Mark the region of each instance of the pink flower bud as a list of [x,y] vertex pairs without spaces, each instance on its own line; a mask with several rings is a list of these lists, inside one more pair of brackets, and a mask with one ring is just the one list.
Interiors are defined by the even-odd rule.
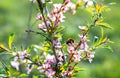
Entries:
[[69,66],[68,71],[70,71],[74,68],[72,66]]

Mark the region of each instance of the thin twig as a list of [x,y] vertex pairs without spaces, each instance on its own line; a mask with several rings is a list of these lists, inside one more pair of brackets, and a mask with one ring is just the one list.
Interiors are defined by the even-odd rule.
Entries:
[[49,32],[48,26],[46,20],[44,16],[42,4],[43,3],[39,0],[37,0],[39,8],[43,18],[44,23],[48,32]]
[[[48,26],[46,20],[44,16],[42,4],[43,3],[39,0],[37,0],[39,8],[41,12],[43,19],[44,22],[47,29],[49,35],[49,31]],[[57,55],[55,49],[55,48],[53,44],[53,39],[51,37],[50,43],[51,41],[52,50],[56,59],[57,63],[58,61]]]
[[[31,28],[30,29],[30,24],[32,16],[32,12],[33,2],[32,0],[30,6],[30,11],[28,21],[27,29],[30,30]],[[27,32],[27,34],[24,45],[25,45],[25,50],[27,48],[30,37],[30,32]]]
[[30,32],[34,33],[39,34],[44,37],[50,41],[48,37],[47,38],[46,34],[40,32],[36,32],[32,30],[26,30],[26,32]]
[[53,44],[53,40],[51,40],[52,49],[56,60],[58,64],[58,60],[57,56],[54,45]]
[[31,28],[35,25],[38,20],[36,20],[32,23],[34,24],[31,24],[30,28],[31,26]]

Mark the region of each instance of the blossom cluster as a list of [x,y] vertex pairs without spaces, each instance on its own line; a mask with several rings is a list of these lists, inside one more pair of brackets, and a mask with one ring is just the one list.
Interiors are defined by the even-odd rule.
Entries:
[[[62,42],[61,28],[60,23],[64,22],[66,17],[65,17],[64,13],[69,12],[73,15],[77,12],[76,10],[79,6],[82,8],[86,8],[91,7],[95,9],[98,11],[98,9],[96,9],[96,7],[92,0],[78,0],[76,4],[69,0],[64,0],[63,3],[54,4],[51,2],[44,0],[29,0],[32,1],[34,3],[38,3],[39,7],[41,13],[38,13],[36,16],[37,21],[41,22],[38,24],[38,28],[41,29],[40,34],[45,34],[41,36],[44,36],[46,39],[42,46],[31,48],[33,49],[31,53],[27,50],[14,52],[13,50],[12,52],[12,56],[14,56],[10,63],[12,67],[19,71],[20,69],[21,64],[24,64],[26,68],[26,73],[29,74],[31,73],[33,69],[36,69],[41,74],[45,73],[44,74],[44,77],[52,78],[71,77],[72,77],[75,69],[75,66],[80,62],[87,59],[91,64],[95,54],[95,52],[94,48],[98,47],[98,46],[103,44],[107,42],[107,38],[101,38],[97,43],[97,41],[93,43],[95,43],[92,47],[88,44],[87,37],[89,31],[92,27],[93,25],[95,28],[96,24],[96,21],[100,21],[101,17],[97,16],[101,13],[102,10],[100,9],[101,11],[95,13],[98,13],[96,18],[93,20],[91,25],[89,27],[88,25],[84,26],[79,26],[80,32],[82,32],[78,35],[79,37],[79,42],[76,43],[71,37],[70,39],[66,40],[66,44],[63,43],[62,45],[61,40]],[[49,2],[53,7],[53,9],[49,12],[46,8],[48,7],[41,5],[46,3]],[[35,55],[34,53],[35,51],[36,53]],[[39,34],[38,31],[37,34]],[[94,4],[94,6],[92,5]],[[33,30],[32,32],[34,32]],[[45,44],[46,43],[48,44]],[[67,47],[64,47],[65,46]],[[32,54],[33,53],[33,56]]]
[[14,56],[14,60],[12,62],[11,60],[11,65],[17,70],[19,70],[19,65],[20,65],[19,61],[23,63],[27,62],[25,61],[27,60],[23,59],[29,56],[26,51],[25,49],[25,51],[21,52],[23,51],[16,52],[18,53],[13,52],[12,55]]
[[[54,27],[58,26],[61,22],[64,22],[64,19],[65,17],[63,13],[64,13],[69,10],[70,10],[72,14],[75,14],[76,11],[75,10],[76,7],[74,3],[73,5],[72,1],[71,3],[70,0],[64,0],[66,1],[62,4],[58,3],[60,4],[53,4],[54,8],[51,12],[47,14],[46,21],[48,27],[51,28],[54,26]],[[45,30],[46,32],[47,29],[45,25],[44,20],[42,16],[43,15],[37,14],[36,19],[42,21],[42,23],[38,25],[39,28]]]

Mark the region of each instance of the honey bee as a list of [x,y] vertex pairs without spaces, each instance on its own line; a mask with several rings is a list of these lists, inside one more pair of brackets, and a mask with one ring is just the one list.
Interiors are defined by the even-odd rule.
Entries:
[[71,38],[67,40],[66,43],[68,45],[74,43],[74,40]]

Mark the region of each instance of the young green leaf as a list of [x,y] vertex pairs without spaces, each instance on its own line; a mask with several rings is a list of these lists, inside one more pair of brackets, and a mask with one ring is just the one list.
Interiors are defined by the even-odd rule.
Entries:
[[102,47],[108,49],[109,51],[114,52],[112,48],[110,47],[112,46],[104,46],[106,47]]
[[8,50],[4,45],[0,43],[0,52],[8,51]]
[[11,35],[10,33],[8,44],[10,49],[12,49],[12,45],[14,38],[14,37],[15,36],[13,32]]
[[112,29],[112,27],[107,23],[98,23],[97,26],[102,26],[103,27]]

